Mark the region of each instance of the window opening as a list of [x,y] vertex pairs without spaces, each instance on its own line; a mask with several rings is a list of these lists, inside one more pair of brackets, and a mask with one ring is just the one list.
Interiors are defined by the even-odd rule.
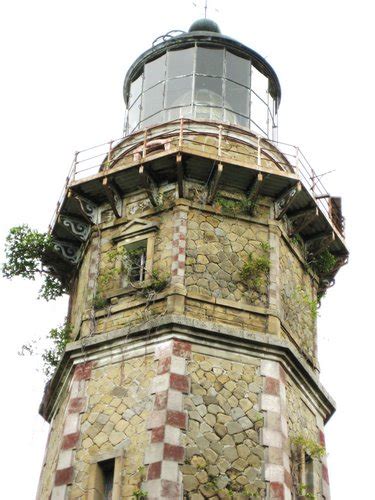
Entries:
[[114,477],[114,473],[115,459],[109,459],[98,463],[102,475],[103,485],[103,500],[112,500],[113,491]]
[[130,282],[143,282],[146,278],[146,268],[147,246],[147,240],[143,240],[141,241],[135,242],[125,246],[126,253],[125,258],[128,278]]

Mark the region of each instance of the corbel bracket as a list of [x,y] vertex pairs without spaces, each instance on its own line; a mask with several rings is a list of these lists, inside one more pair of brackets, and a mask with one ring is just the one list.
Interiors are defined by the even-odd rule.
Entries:
[[121,218],[121,197],[116,186],[107,178],[109,177],[104,177],[102,181],[103,188],[104,188],[107,199],[116,218]]
[[319,211],[317,207],[306,209],[288,215],[288,220],[290,224],[289,235],[290,237],[300,232],[307,226],[317,217],[319,216]]
[[335,239],[335,233],[332,231],[329,232],[319,233],[305,240],[306,248],[308,256],[317,256],[330,246]]
[[184,174],[184,167],[182,159],[182,155],[180,152],[176,157],[176,163],[177,179],[178,191],[178,195],[179,199],[184,197],[184,184],[183,180]]
[[97,205],[90,200],[86,198],[81,195],[74,192],[70,189],[67,195],[68,199],[74,200],[76,203],[79,211],[84,219],[91,225],[96,224],[98,219],[98,209]]
[[158,190],[155,182],[149,173],[146,169],[144,165],[139,165],[139,174],[142,186],[146,191],[150,201],[153,206],[156,207],[158,206]]
[[218,189],[220,179],[223,172],[223,165],[222,163],[218,163],[215,169],[215,171],[209,180],[208,194],[207,199],[207,204],[212,204],[216,196]]
[[262,173],[258,173],[248,192],[247,196],[249,203],[249,214],[252,215],[254,211],[258,197],[259,197],[261,187],[264,180],[264,177]]
[[54,251],[66,261],[74,265],[78,264],[80,260],[81,256],[81,248],[74,245],[70,242],[63,240],[54,240]]
[[58,219],[58,223],[66,229],[73,236],[80,241],[83,242],[87,240],[89,236],[91,229],[91,225],[85,222],[81,219],[61,214]]
[[289,188],[281,194],[275,202],[275,216],[276,220],[280,220],[287,211],[290,206],[296,197],[300,192],[302,188],[301,184],[302,183],[298,182],[290,188]]

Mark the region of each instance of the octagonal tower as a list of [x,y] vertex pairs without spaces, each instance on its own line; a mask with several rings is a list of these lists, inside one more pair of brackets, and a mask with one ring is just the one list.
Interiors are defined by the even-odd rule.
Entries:
[[38,492],[39,499],[206,498],[247,498],[288,499],[314,495],[318,499],[329,499],[328,475],[324,447],[324,425],[334,411],[334,402],[319,382],[316,322],[318,302],[347,258],[340,199],[329,196],[298,147],[277,143],[277,116],[281,93],[279,82],[271,66],[258,53],[222,34],[214,22],[200,19],[187,33],[172,33],[160,39],[132,65],[125,79],[124,96],[127,110],[124,136],[107,144],[78,153],[50,228],[56,248],[44,262],[70,289],[69,321],[72,326],[71,340],[42,400],[40,413],[52,424]]

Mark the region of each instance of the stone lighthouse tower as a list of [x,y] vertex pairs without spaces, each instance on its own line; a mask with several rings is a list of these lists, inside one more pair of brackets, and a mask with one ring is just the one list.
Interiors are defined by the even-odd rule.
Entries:
[[37,499],[175,499],[234,498],[291,499],[304,498],[329,499],[329,484],[324,445],[324,425],[334,411],[334,402],[319,382],[316,322],[318,302],[347,258],[340,199],[329,196],[299,148],[277,142],[277,119],[281,93],[278,78],[271,66],[260,55],[233,39],[223,35],[215,23],[206,19],[195,22],[187,33],[173,32],[155,41],[152,47],[137,59],[125,77],[124,96],[127,110],[124,137],[77,154],[51,227],[56,249],[44,262],[70,289],[69,323],[72,327],[71,341],[43,397],[40,412],[51,426]]

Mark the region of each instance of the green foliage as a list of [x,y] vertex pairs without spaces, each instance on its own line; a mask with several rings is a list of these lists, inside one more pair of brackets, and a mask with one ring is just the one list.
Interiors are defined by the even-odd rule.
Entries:
[[18,276],[34,280],[36,274],[41,273],[41,259],[45,253],[53,248],[53,243],[50,235],[33,230],[28,225],[25,224],[11,228],[7,237],[5,249],[6,261],[2,268],[3,276],[9,279]]
[[143,500],[147,498],[147,492],[141,489],[138,489],[134,491],[133,494],[134,499],[139,500]]
[[42,354],[42,359],[44,363],[43,370],[46,376],[48,377],[52,376],[64,352],[66,346],[69,341],[72,328],[70,324],[66,323],[58,328],[51,329],[47,337],[53,344],[51,348],[45,350]]
[[311,314],[311,318],[315,321],[318,315],[318,301],[311,298],[299,285],[293,293],[292,298],[298,302],[302,307],[308,308]]
[[66,291],[65,287],[62,284],[59,278],[55,276],[46,274],[44,277],[44,281],[39,292],[38,298],[42,298],[46,300],[46,301],[53,300],[63,295]]
[[53,300],[62,295],[66,290],[60,279],[48,270],[42,268],[42,259],[48,252],[53,250],[54,245],[52,237],[46,233],[40,233],[36,230],[32,230],[28,225],[24,224],[11,228],[6,239],[5,249],[6,261],[2,267],[2,273],[4,277],[11,279],[17,276],[29,279],[34,280],[37,275],[44,275],[44,281],[39,293],[39,298],[43,298],[46,300]]
[[315,458],[319,459],[325,456],[326,452],[325,447],[313,440],[305,437],[303,435],[299,435],[291,439],[293,444],[298,447],[303,449],[311,458]]
[[163,290],[167,286],[169,282],[169,278],[165,276],[160,275],[159,271],[153,269],[151,273],[151,275],[150,280],[148,284],[142,288],[142,293],[146,295],[147,295],[151,292],[153,292],[157,293]]
[[302,496],[307,499],[311,499],[313,500],[316,498],[314,494],[307,491],[308,486],[305,484],[300,484],[298,488],[298,494]]
[[315,272],[319,275],[324,275],[328,274],[332,272],[337,262],[337,258],[327,249],[320,254],[311,262],[311,266]]
[[231,199],[220,196],[218,196],[215,201],[218,205],[222,208],[223,212],[229,213],[233,215],[237,215],[241,213],[250,213],[253,208],[253,203],[247,198],[239,200]]
[[106,298],[98,291],[94,296],[92,300],[92,305],[95,310],[102,309],[106,307],[108,302]]
[[252,252],[248,254],[248,258],[243,267],[240,274],[242,280],[252,289],[257,290],[265,284],[265,280],[268,276],[270,265],[269,252],[270,248],[268,243],[261,243],[260,246],[262,254],[258,256]]

